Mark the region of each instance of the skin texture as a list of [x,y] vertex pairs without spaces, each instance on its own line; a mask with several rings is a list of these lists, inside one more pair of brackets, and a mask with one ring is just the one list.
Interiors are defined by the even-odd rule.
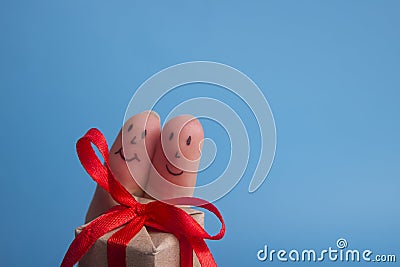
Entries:
[[[123,126],[115,140],[109,152],[109,164],[111,169],[115,176],[119,181],[131,194],[142,197],[144,193],[142,189],[138,184],[145,185],[147,181],[152,159],[154,154],[156,144],[160,138],[160,123],[159,116],[154,112],[145,111],[130,118]],[[88,210],[85,221],[89,222],[110,208],[117,204],[109,194],[99,186],[97,186],[91,203]]]
[[198,168],[201,154],[202,144],[204,137],[203,129],[199,121],[191,115],[182,115],[173,118],[167,122],[162,131],[161,137],[157,142],[154,156],[152,161],[153,165],[150,169],[145,196],[149,198],[155,198],[160,200],[164,200],[175,197],[192,196],[196,181]]

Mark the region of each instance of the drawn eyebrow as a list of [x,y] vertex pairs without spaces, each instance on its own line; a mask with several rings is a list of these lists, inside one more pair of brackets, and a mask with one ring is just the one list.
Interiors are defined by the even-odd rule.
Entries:
[[127,131],[128,131],[128,132],[132,130],[133,126],[133,124],[130,124]]
[[174,135],[174,133],[172,131],[169,137],[169,140],[173,140],[172,139]]

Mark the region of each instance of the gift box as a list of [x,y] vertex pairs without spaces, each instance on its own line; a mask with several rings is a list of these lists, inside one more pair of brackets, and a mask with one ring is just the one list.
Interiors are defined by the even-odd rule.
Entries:
[[[178,267],[180,266],[179,241],[173,234],[161,232],[144,226],[129,243],[126,249],[126,267],[147,266]],[[106,234],[99,239],[94,244],[80,261],[79,263],[79,267],[107,267],[107,241],[113,233],[119,230],[119,228]],[[179,207],[190,215],[194,219],[204,228],[204,213],[200,211],[187,207],[183,206]],[[151,202],[151,200],[143,198],[135,197],[140,203],[145,204]],[[193,252],[193,266],[200,266],[199,260]],[[75,231],[76,236],[84,229],[87,224],[78,227]]]
[[[216,263],[204,239],[219,240],[225,235],[225,225],[221,214],[213,204],[201,199],[190,197],[184,197],[169,199],[168,203],[133,197],[115,177],[108,164],[108,146],[104,137],[101,132],[92,128],[76,143],[78,156],[83,166],[93,180],[112,196],[115,201],[120,204],[108,210],[97,218],[85,225],[76,229],[76,236],[70,245],[61,263],[61,267],[72,267],[79,262],[81,266],[107,266],[111,267],[130,266],[178,266],[187,267],[192,266],[215,267]],[[200,207],[213,213],[221,223],[221,229],[217,234],[211,235],[204,230],[204,213],[190,208],[190,206]],[[92,144],[97,148],[103,157],[104,165],[100,160],[93,149]]]

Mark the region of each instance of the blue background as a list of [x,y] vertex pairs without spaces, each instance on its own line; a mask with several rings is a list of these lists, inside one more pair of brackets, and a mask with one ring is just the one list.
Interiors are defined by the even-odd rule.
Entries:
[[[81,166],[75,153],[75,141],[91,127],[97,127],[103,131],[108,141],[112,142],[121,125],[125,109],[135,89],[157,71],[174,64],[195,60],[209,60],[228,64],[242,71],[255,81],[265,94],[274,114],[277,130],[277,148],[275,161],[266,182],[253,195],[246,192],[257,155],[253,155],[246,175],[232,192],[215,203],[222,212],[228,226],[224,240],[207,242],[220,266],[272,266],[270,262],[258,262],[256,254],[265,244],[274,249],[323,249],[334,245],[339,237],[347,238],[349,248],[370,249],[376,253],[393,254],[400,260],[400,200],[400,127],[399,123],[400,71],[400,1],[342,1],[265,1],[261,3],[201,1],[169,1],[140,4],[130,1],[0,1],[0,105],[1,183],[0,258],[2,266],[58,266],[73,236],[73,229],[82,223],[95,186]],[[224,142],[221,134],[211,125],[206,127],[206,135]],[[218,226],[217,221],[207,214],[207,229],[215,232]],[[249,111],[239,104],[235,110],[244,116]],[[216,174],[226,163],[223,156],[215,168]],[[230,96],[220,93],[219,99],[229,101]],[[205,86],[204,94],[214,91]],[[285,263],[295,266],[306,265],[301,263]],[[165,105],[175,105],[172,98]],[[310,262],[310,267],[323,265]],[[249,119],[249,131],[254,127]]]

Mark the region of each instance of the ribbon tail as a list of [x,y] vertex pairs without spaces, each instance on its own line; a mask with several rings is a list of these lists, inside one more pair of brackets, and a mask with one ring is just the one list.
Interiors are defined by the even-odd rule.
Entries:
[[193,250],[189,241],[183,236],[178,236],[179,243],[180,247],[180,266],[183,267],[192,267],[193,265]]
[[225,232],[225,225],[221,215],[216,207],[209,203],[202,203],[201,207],[214,213],[221,222],[221,229],[216,235],[212,236],[207,233],[202,226],[198,223],[188,214],[184,211],[176,207],[166,204],[158,202],[151,202],[147,207],[150,214],[157,214],[157,216],[151,216],[150,220],[146,222],[146,225],[152,226],[160,230],[174,234],[178,239],[182,236],[186,238],[186,241],[181,241],[187,244],[183,248],[183,254],[181,254],[184,263],[187,262],[187,247],[191,247],[195,252],[202,266],[216,266],[215,261],[204,239],[221,239]]
[[202,267],[216,267],[217,265],[204,239],[200,238],[190,238],[190,242],[192,247],[196,254]]
[[117,228],[126,223],[128,216],[126,216],[129,211],[120,206],[115,206],[106,213],[94,220],[85,227],[82,231],[74,240],[71,244],[61,264],[61,267],[71,267],[79,261],[93,245],[99,238],[108,232]]
[[145,218],[141,216],[142,217],[136,217],[123,228],[114,233],[107,241],[107,247],[108,267],[126,267],[126,249],[128,244],[135,235],[140,231],[144,224]]

